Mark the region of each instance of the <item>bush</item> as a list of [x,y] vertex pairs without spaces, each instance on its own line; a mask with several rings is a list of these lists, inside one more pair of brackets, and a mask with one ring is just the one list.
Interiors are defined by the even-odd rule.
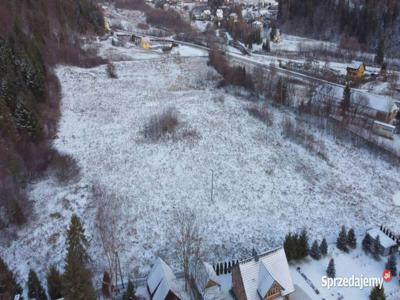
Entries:
[[71,156],[67,154],[64,154],[56,153],[51,162],[51,166],[57,179],[60,183],[67,183],[78,176],[80,172],[80,169],[75,159]]
[[273,124],[273,120],[274,120],[272,112],[268,110],[268,109],[266,106],[262,107],[255,105],[247,108],[248,113],[255,118],[261,121],[269,126],[272,126]]
[[160,114],[152,116],[149,121],[144,128],[144,137],[151,140],[156,141],[167,135],[174,135],[174,134],[179,123],[178,117],[176,112],[173,108],[169,108]]

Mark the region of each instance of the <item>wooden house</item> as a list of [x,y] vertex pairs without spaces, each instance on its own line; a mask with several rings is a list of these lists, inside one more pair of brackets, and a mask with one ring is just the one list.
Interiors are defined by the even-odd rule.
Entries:
[[289,299],[289,297],[295,290],[291,276],[285,252],[283,248],[280,248],[261,254],[240,262],[232,268],[232,290],[237,300],[264,300],[285,299]]
[[180,300],[179,291],[176,282],[176,278],[171,268],[160,258],[158,258],[151,270],[147,278],[146,284],[148,292],[150,295],[150,299],[159,300]]
[[364,76],[366,69],[366,65],[362,62],[354,62],[349,66],[347,68],[347,77],[352,80],[356,80],[360,79]]
[[193,259],[190,263],[190,276],[189,280],[193,293],[195,300],[201,300],[222,299],[223,297],[221,291],[221,285],[219,281],[215,271],[211,265],[198,259]]
[[380,255],[384,256],[388,256],[392,254],[397,252],[399,247],[398,248],[397,238],[393,235],[391,235],[386,232],[382,228],[376,228],[369,229],[367,232],[371,237],[371,238],[375,239],[379,236],[380,248]]

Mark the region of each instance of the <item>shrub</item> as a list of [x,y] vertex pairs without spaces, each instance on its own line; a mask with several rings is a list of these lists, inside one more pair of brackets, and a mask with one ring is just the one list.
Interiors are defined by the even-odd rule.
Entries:
[[274,120],[272,112],[268,110],[268,109],[266,106],[262,107],[255,105],[247,108],[248,113],[255,118],[261,121],[269,126],[272,126],[273,124],[273,120]]
[[67,154],[64,154],[56,153],[53,158],[51,162],[51,166],[54,171],[54,174],[59,182],[62,183],[66,183],[75,178],[79,175],[80,171],[80,169],[75,159],[71,156]]
[[144,137],[151,140],[156,141],[167,135],[172,135],[174,134],[179,123],[178,117],[176,112],[173,108],[169,108],[160,114],[152,116],[149,121],[144,128]]

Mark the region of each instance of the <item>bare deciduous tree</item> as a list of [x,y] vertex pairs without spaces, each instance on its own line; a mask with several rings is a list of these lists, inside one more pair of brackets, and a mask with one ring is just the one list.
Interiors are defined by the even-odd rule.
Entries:
[[173,222],[174,226],[172,229],[172,240],[175,244],[176,255],[182,266],[184,271],[185,285],[186,291],[189,279],[189,264],[192,259],[198,259],[203,256],[202,249],[202,245],[204,241],[202,227],[201,229],[200,221],[196,213],[191,209],[187,207],[183,207],[174,211],[173,216]]
[[118,280],[118,275],[122,276],[118,270],[119,266],[118,261],[118,254],[122,249],[122,242],[120,238],[121,207],[124,200],[112,193],[109,193],[101,186],[97,184],[93,184],[92,191],[97,208],[95,223],[108,264],[108,271],[116,287]]

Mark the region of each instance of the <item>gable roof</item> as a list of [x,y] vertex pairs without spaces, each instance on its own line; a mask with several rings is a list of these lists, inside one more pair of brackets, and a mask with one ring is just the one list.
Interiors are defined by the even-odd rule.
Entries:
[[348,70],[349,69],[359,70],[361,67],[362,65],[363,67],[364,63],[359,61],[354,61],[348,66]]
[[220,284],[217,276],[216,273],[213,268],[209,263],[195,259],[191,261],[190,270],[190,272],[194,279],[198,289],[203,295],[207,287],[209,287],[209,283],[210,283],[214,286],[216,285],[220,286]]
[[392,239],[383,232],[378,228],[373,228],[366,232],[374,239],[378,236],[379,236],[380,243],[382,247],[387,248],[389,248],[397,245],[396,241]]
[[166,281],[167,283],[175,280],[175,276],[171,268],[160,258],[158,258],[151,270],[148,276],[147,281],[147,285],[150,293],[152,296],[157,289],[158,291],[158,287],[161,285],[162,281]]
[[275,281],[267,269],[267,268],[264,263],[261,263],[259,267],[258,284],[258,288],[257,290],[260,296],[264,299],[270,289]]
[[170,291],[171,292],[179,299],[180,298],[179,296],[178,289],[176,286],[175,280],[169,281],[164,278],[161,282],[160,284],[157,288],[152,298],[152,300],[165,300]]
[[240,272],[242,279],[247,300],[254,300],[259,299],[257,292],[260,291],[260,294],[266,294],[275,281],[282,287],[282,296],[290,294],[294,291],[294,287],[285,253],[283,248],[279,248],[259,255],[258,262],[253,259],[248,259],[239,263]]

